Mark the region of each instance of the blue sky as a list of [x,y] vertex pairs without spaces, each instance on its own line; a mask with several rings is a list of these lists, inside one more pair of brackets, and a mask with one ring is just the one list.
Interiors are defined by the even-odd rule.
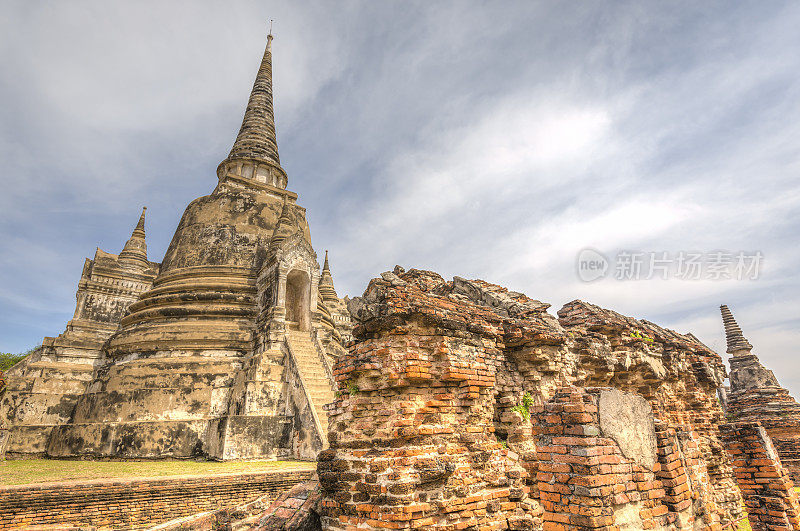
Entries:
[[[226,156],[236,134],[263,48],[268,19],[275,19],[274,63],[275,105],[281,161],[307,212],[317,253],[328,249],[339,295],[360,295],[370,278],[398,264],[499,283],[559,307],[576,297],[684,332],[691,331],[724,356],[725,347],[718,305],[728,304],[759,355],[796,397],[800,391],[799,332],[800,134],[800,4],[789,2],[308,2],[5,2],[0,26],[0,156],[3,189],[0,206],[0,351],[22,351],[62,331],[74,308],[74,295],[84,258],[93,256],[95,247],[118,253],[146,204],[149,258],[160,261],[186,204],[214,189],[216,165]],[[761,251],[765,259],[757,280],[650,280],[581,282],[576,275],[575,256],[588,246],[613,258],[618,251],[665,252]]]

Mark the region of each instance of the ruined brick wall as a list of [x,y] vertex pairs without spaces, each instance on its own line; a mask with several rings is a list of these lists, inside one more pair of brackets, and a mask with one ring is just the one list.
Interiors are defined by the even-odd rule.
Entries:
[[712,529],[720,524],[721,514],[713,499],[711,482],[697,451],[696,434],[686,433],[680,438],[675,430],[653,422],[646,410],[648,406],[641,397],[611,389],[593,389],[563,388],[543,406],[536,407],[533,417],[533,430],[536,443],[536,489],[544,512],[543,519],[552,529]]
[[308,481],[298,483],[275,498],[274,494],[269,494],[243,504],[205,512],[190,516],[169,521],[155,527],[150,531],[176,531],[180,530],[207,531],[225,529],[244,529],[270,531],[320,531],[321,527],[319,518],[320,486],[315,477]]
[[730,367],[730,385],[726,394],[726,416],[728,422],[759,422],[771,439],[783,465],[796,483],[800,483],[800,404],[782,387],[774,373],[762,364],[757,355],[752,352],[753,346],[744,336],[731,311],[725,304],[720,309],[726,334],[727,352],[732,355],[729,359]]
[[754,531],[779,529],[784,530],[800,530],[800,506],[797,493],[787,471],[783,466],[776,450],[765,428],[757,422],[728,423],[721,427],[727,450],[731,456],[739,486],[741,489],[751,526]]
[[728,397],[726,413],[728,422],[759,422],[770,436],[783,464],[795,483],[800,483],[800,404],[791,396],[787,390],[781,387],[772,372],[763,367],[756,356],[748,351],[739,351],[730,358],[731,370],[731,391]]
[[314,480],[300,483],[285,492],[264,511],[251,519],[250,529],[260,531],[311,531],[321,529],[318,511],[321,494],[319,481]]
[[107,480],[0,487],[0,528],[7,529],[35,525],[67,524],[125,529],[140,528],[180,517],[233,505],[267,494],[276,495],[310,478],[312,471],[294,471],[251,474],[230,474],[214,476],[127,480]]
[[[741,512],[740,497],[716,429],[723,416],[715,394],[726,373],[720,357],[690,335],[683,335],[579,301],[564,306],[557,320],[547,312],[548,305],[488,283],[457,278],[448,283],[433,272],[397,269],[371,281],[363,297],[352,300],[349,308],[357,322],[350,352],[338,359],[335,369],[340,394],[329,408],[329,449],[319,456],[318,470],[324,494],[321,522],[330,530],[359,525],[398,528],[459,528],[473,525],[518,528],[602,528],[606,521],[577,518],[572,524],[542,518],[561,511],[545,510],[547,481],[539,481],[539,473],[561,474],[560,479],[626,477],[623,491],[597,497],[605,508],[598,515],[575,513],[579,517],[611,516],[635,530],[638,520],[675,527],[690,525],[708,529],[734,520]],[[565,463],[539,452],[541,446],[554,446],[526,416],[550,405],[561,388],[604,387],[630,392],[649,407],[659,459],[646,469],[636,469],[617,446],[584,433],[586,440],[574,441],[576,451],[606,452],[620,463],[593,463],[593,456],[585,462]],[[561,429],[599,429],[594,419],[574,423],[560,420]],[[606,465],[620,469],[609,476],[592,466]],[[538,468],[543,463],[553,469],[545,472]],[[561,495],[581,497],[572,490]]]
[[327,494],[322,510],[325,529],[346,529],[356,526],[411,528],[445,526],[485,526],[526,528],[533,524],[541,511],[529,497],[525,471],[518,455],[506,448],[493,434],[493,399],[494,369],[500,352],[476,338],[444,336],[433,327],[412,335],[391,335],[359,343],[346,359],[340,359],[336,370],[342,394],[329,411],[329,439],[331,447],[317,457],[320,481]]
[[559,321],[575,341],[573,347],[578,357],[578,364],[572,385],[611,387],[639,394],[648,400],[657,421],[681,433],[696,433],[699,454],[714,484],[713,495],[722,511],[738,516],[740,498],[729,461],[719,437],[718,426],[726,420],[716,394],[725,377],[725,368],[720,356],[701,343],[692,334],[682,335],[645,320],[638,320],[580,301],[573,301],[558,311]]

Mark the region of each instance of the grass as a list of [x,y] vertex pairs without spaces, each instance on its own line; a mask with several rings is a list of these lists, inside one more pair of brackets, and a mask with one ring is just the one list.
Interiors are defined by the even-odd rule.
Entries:
[[93,461],[37,459],[0,461],[0,485],[15,485],[35,483],[106,478],[152,477],[182,475],[202,475],[243,472],[256,472],[278,470],[307,470],[315,468],[315,462],[289,461],[229,461],[225,462],[181,460],[159,461],[152,460],[130,461]]
[[749,521],[745,516],[745,519],[741,520],[737,529],[737,531],[752,531],[752,529],[750,525]]

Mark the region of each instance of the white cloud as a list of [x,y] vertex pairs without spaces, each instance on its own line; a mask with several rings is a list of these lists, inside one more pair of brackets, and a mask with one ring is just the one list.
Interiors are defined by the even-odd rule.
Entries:
[[[796,299],[800,296],[796,236],[800,226],[798,59],[798,6],[708,4],[676,7],[658,3],[561,6],[547,3],[493,5],[453,3],[388,5],[371,3],[303,4],[182,2],[122,4],[77,1],[67,4],[10,3],[0,23],[0,98],[0,153],[3,187],[0,203],[5,260],[0,260],[0,312],[29,320],[23,335],[16,319],[1,334],[22,348],[61,329],[70,312],[81,261],[98,245],[118,251],[141,205],[148,204],[148,239],[152,258],[160,258],[186,202],[214,188],[214,168],[231,146],[262,51],[268,19],[275,19],[274,59],[276,114],[282,161],[308,212],[318,250],[330,248],[339,292],[359,294],[369,278],[398,262],[498,282],[555,305],[577,297],[698,335],[718,349],[722,335],[716,306],[729,303],[759,353],[794,389],[800,389],[800,376],[790,348],[800,340]],[[589,245],[602,251],[763,250],[765,274],[758,282],[579,282],[573,269],[576,252]],[[56,318],[46,308],[62,309]]]
[[[395,155],[376,177],[383,181],[380,191],[352,224],[352,239],[347,243],[354,250],[369,244],[395,250],[419,245],[427,232],[441,220],[456,216],[470,223],[482,223],[479,215],[468,215],[476,204],[499,195],[513,198],[518,191],[546,194],[550,189],[567,185],[569,180],[580,178],[595,153],[612,145],[610,116],[604,109],[584,108],[564,102],[511,97],[462,126],[420,140],[415,150]],[[340,214],[351,218],[350,205]]]

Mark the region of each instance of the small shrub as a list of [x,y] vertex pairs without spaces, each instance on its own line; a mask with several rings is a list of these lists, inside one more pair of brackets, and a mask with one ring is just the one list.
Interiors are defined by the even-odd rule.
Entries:
[[360,390],[356,383],[350,380],[349,379],[346,383],[347,390],[350,395],[353,396],[357,395],[360,391]]
[[532,395],[528,392],[525,392],[522,398],[520,403],[512,407],[512,411],[520,413],[525,420],[529,420],[531,415],[530,411],[534,404],[534,400]]
[[528,392],[525,392],[522,398],[522,403],[526,410],[530,413],[530,410],[533,408],[534,404],[534,399],[532,395]]
[[635,339],[639,339],[648,342],[654,342],[654,339],[648,336],[644,335],[640,332],[636,331],[634,331],[630,333],[630,337]]

